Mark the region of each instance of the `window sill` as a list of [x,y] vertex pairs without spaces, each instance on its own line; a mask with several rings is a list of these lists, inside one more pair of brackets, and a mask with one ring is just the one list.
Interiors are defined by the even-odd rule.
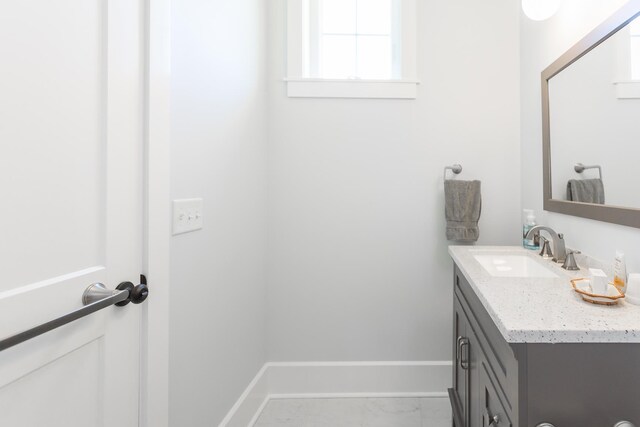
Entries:
[[616,87],[616,95],[618,99],[640,99],[640,80],[632,80],[626,81],[613,82]]
[[380,99],[416,99],[418,81],[406,80],[343,80],[321,79],[285,79],[287,86],[287,93],[289,97],[296,98],[357,98]]

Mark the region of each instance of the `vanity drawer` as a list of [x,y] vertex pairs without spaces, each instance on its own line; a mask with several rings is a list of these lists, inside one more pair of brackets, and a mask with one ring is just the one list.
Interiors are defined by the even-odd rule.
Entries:
[[518,377],[518,362],[511,347],[504,339],[486,310],[456,265],[454,272],[455,284],[455,295],[466,314],[471,328],[477,337],[478,344],[484,356],[486,372],[492,379],[495,384],[495,392],[504,403],[505,409],[513,416],[517,415]]

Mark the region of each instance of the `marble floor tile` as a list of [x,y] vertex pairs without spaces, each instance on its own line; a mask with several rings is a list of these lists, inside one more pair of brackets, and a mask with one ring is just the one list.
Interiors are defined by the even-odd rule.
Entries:
[[274,399],[269,402],[256,422],[255,427],[451,427],[451,412],[446,398],[328,398],[324,399]]
[[452,427],[452,416],[450,403],[447,398],[420,398],[422,417],[422,427]]
[[362,420],[364,411],[365,399],[309,399],[308,427],[340,427],[363,426]]
[[397,398],[393,399],[385,398],[378,398],[374,399],[367,399],[365,405],[365,410],[363,416],[363,426],[370,427],[386,427],[390,426],[399,427],[410,427],[421,426],[421,403],[419,399],[407,398]]
[[275,399],[268,402],[254,426],[259,427],[301,427],[307,425],[308,405],[308,401],[304,399]]

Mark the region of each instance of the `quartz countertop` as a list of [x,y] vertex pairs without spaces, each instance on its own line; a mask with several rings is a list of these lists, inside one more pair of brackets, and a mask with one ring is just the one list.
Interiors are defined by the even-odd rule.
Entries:
[[[573,290],[570,280],[574,278],[588,277],[588,267],[602,268],[602,264],[583,256],[577,258],[581,271],[567,271],[552,261],[542,259],[537,253],[520,247],[488,246],[449,246],[449,253],[465,277],[503,336],[508,343],[640,343],[640,306],[635,306],[622,301],[617,306],[600,306],[586,302]],[[474,255],[525,255],[546,266],[559,277],[556,278],[492,277],[474,257]]]

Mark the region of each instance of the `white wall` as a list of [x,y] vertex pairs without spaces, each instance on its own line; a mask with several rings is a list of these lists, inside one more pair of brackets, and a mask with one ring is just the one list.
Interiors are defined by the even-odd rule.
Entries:
[[[540,87],[540,75],[541,71],[602,21],[624,4],[624,0],[603,1],[599,0],[565,0],[561,9],[555,17],[546,22],[534,22],[521,15],[521,108],[522,202],[524,207],[534,208],[538,213],[542,213],[542,137]],[[616,249],[624,250],[627,254],[630,270],[640,271],[640,248],[639,244],[640,230],[579,218],[552,213],[543,213],[538,222],[548,225],[565,234],[567,245],[581,250],[590,255],[603,260],[612,260]]]
[[182,0],[173,2],[172,19],[172,198],[205,197],[205,230],[172,238],[172,282],[170,327],[170,425],[196,427],[218,424],[266,360],[265,341],[266,296],[264,259],[266,239],[266,87],[265,2],[261,0]]
[[481,223],[481,244],[520,244],[521,238],[519,141],[519,59],[518,24],[519,2],[511,0],[474,1],[431,0],[418,2],[419,66],[420,87],[418,100],[288,99],[284,93],[285,0],[271,0],[269,28],[269,120],[270,124],[269,161],[269,359],[274,361],[387,360],[450,360],[452,264],[448,256],[444,227],[442,176],[444,166],[459,162],[465,167],[461,179],[482,179],[484,201]]

